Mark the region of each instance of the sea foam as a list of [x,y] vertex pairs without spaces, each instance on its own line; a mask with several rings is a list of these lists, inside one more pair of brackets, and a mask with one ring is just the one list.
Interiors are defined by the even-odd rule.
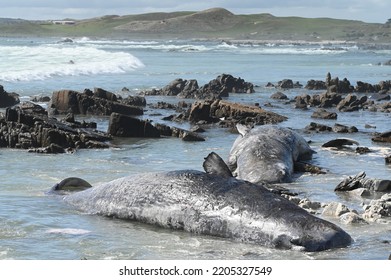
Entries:
[[143,63],[136,57],[129,53],[120,51],[108,51],[89,46],[50,44],[52,45],[16,46],[0,46],[0,80],[1,81],[13,82],[20,81],[43,80],[58,76],[72,76],[125,73],[143,67]]

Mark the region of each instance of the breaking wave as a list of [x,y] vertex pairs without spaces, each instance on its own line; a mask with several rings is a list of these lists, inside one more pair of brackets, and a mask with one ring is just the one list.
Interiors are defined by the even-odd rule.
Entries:
[[103,50],[88,46],[51,44],[53,45],[19,46],[0,46],[0,81],[6,81],[11,82],[20,81],[43,80],[58,76],[70,76],[91,75],[115,73],[125,73],[143,67],[143,63],[136,57],[129,53],[120,51],[111,51]]

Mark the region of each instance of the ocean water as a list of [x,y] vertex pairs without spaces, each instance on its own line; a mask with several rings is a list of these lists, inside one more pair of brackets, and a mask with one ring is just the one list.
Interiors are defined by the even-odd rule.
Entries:
[[[387,259],[391,252],[391,219],[365,225],[341,225],[337,219],[323,217],[339,225],[351,234],[355,241],[349,248],[313,253],[279,250],[239,243],[219,238],[163,229],[139,223],[88,215],[74,210],[46,192],[56,183],[69,176],[81,177],[93,184],[143,172],[189,169],[202,170],[202,160],[209,152],[214,151],[226,159],[232,144],[237,136],[226,129],[216,127],[205,131],[206,142],[187,143],[175,138],[149,139],[114,139],[115,148],[100,150],[80,150],[73,154],[51,155],[31,154],[24,150],[0,149],[0,259],[270,259]],[[197,41],[153,41],[107,40],[88,38],[74,38],[72,43],[63,42],[63,38],[0,38],[0,83],[6,91],[19,93],[22,100],[28,100],[33,96],[51,96],[53,91],[63,89],[83,90],[87,88],[101,87],[121,95],[136,94],[142,90],[162,87],[177,78],[197,79],[200,86],[225,72],[254,83],[256,92],[252,94],[231,94],[228,100],[248,104],[258,103],[262,106],[269,102],[275,106],[266,109],[285,115],[290,119],[280,125],[300,130],[311,122],[312,109],[304,111],[295,109],[290,105],[268,98],[277,89],[265,88],[266,84],[288,78],[305,85],[309,79],[324,80],[328,71],[333,77],[348,78],[354,86],[358,80],[373,83],[391,79],[391,67],[378,65],[391,59],[391,49],[365,48],[350,44],[291,44],[282,42],[268,43],[236,43]],[[371,142],[371,133],[390,130],[390,114],[377,112],[360,111],[348,113],[338,112],[338,120],[314,120],[332,126],[337,122],[346,125],[355,125],[360,132],[350,135],[334,134],[303,134],[317,152],[312,162],[330,171],[325,175],[300,175],[287,187],[312,200],[323,202],[339,201],[360,212],[363,204],[369,202],[361,198],[339,196],[333,192],[334,187],[345,177],[365,171],[368,177],[390,179],[391,167],[384,164],[384,156],[391,154],[391,145]],[[372,153],[360,155],[348,150],[336,151],[320,148],[323,143],[334,138],[347,136],[372,149]],[[108,124],[108,117],[76,116],[79,120],[84,119],[96,121],[99,129],[105,131]],[[168,102],[175,104],[181,100],[171,97],[147,97],[147,103]],[[148,109],[143,117],[164,123],[154,110]],[[291,98],[308,91],[304,89],[295,89],[284,92]],[[165,123],[189,129],[191,124]],[[162,115],[170,115],[173,111],[161,110]],[[364,128],[367,123],[377,128]],[[125,86],[130,92],[121,91]]]

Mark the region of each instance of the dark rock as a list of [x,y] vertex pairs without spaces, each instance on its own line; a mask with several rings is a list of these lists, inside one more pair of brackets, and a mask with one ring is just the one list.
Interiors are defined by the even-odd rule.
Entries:
[[49,96],[36,96],[30,99],[32,100],[30,101],[35,102],[50,102],[50,100],[51,100]]
[[94,94],[93,94],[95,97],[104,99],[112,101],[117,101],[117,96],[113,93],[105,90],[101,88],[94,88]]
[[372,141],[377,142],[382,142],[391,143],[391,131],[386,131],[388,132],[381,133],[377,135],[372,138]]
[[296,88],[300,88],[303,86],[298,82],[294,83],[291,79],[285,79],[283,80],[278,82],[277,88],[278,87],[282,89],[289,89]]
[[200,136],[195,132],[190,131],[175,127],[170,127],[166,125],[162,124],[156,124],[155,126],[159,131],[161,135],[165,136],[176,137],[181,139],[184,141],[205,141],[205,139],[204,138]]
[[337,119],[337,114],[333,112],[329,112],[324,109],[320,108],[321,109],[317,109],[311,116],[312,118],[329,119]]
[[217,122],[222,119],[225,120],[229,120],[229,124],[226,126],[232,126],[239,122],[249,124],[268,124],[281,122],[287,119],[285,117],[272,112],[266,111],[256,106],[244,105],[221,100],[205,100],[203,101],[198,101],[194,103],[190,111],[189,120],[195,123],[199,121],[205,121],[209,123]]
[[254,87],[252,83],[246,82],[240,78],[236,78],[231,75],[227,74],[222,74],[208,83],[201,87],[198,86],[198,82],[195,80],[189,80],[177,79],[173,81],[166,86],[161,89],[153,89],[149,91],[143,92],[140,94],[149,95],[153,95],[176,96],[183,98],[195,98],[199,99],[227,97],[231,93],[254,93]]
[[313,122],[312,122],[304,128],[308,132],[314,131],[318,132],[322,132],[326,131],[328,132],[332,131],[332,128],[328,126],[321,124]]
[[20,103],[19,96],[18,94],[14,93],[9,93],[5,91],[2,85],[0,85],[0,108],[4,108],[13,106],[19,103]]
[[288,99],[287,95],[283,94],[285,93],[279,92],[277,92],[273,94],[270,97],[270,98],[275,99],[284,100]]
[[327,89],[326,82],[317,80],[309,80],[306,85],[305,88],[309,90],[325,90]]
[[109,146],[105,142],[111,138],[105,134],[82,126],[75,122],[70,125],[68,122],[59,121],[54,118],[49,118],[46,111],[38,105],[31,103],[27,103],[15,108],[7,108],[4,118],[0,119],[0,147],[27,149],[37,152],[52,153],[61,153],[68,149],[83,148],[92,148],[91,142],[100,143],[100,147],[106,148]]
[[385,159],[385,163],[388,164],[386,165],[391,164],[391,155],[387,156]]
[[147,106],[146,105],[146,101],[145,97],[139,96],[129,96],[125,98],[124,98],[121,103],[132,106],[143,107]]
[[108,132],[111,135],[121,137],[138,137],[155,138],[159,138],[160,134],[159,130],[152,125],[149,120],[141,120],[133,117],[120,114],[116,113],[112,113],[110,117]]
[[342,80],[341,81],[338,77],[334,78],[331,78],[331,74],[329,72],[326,77],[326,83],[327,90],[328,92],[339,93],[350,93],[354,91],[354,87],[352,86],[351,85],[349,81],[345,78]]
[[372,151],[367,147],[357,147],[356,149],[356,153],[360,154],[364,154],[369,153]]
[[358,132],[358,129],[354,126],[349,127],[341,124],[337,124],[337,122],[332,129],[334,131],[332,132],[341,133],[354,133]]
[[361,172],[354,176],[349,176],[349,177],[345,179],[337,185],[334,191],[351,191],[359,188],[363,188],[369,190],[369,191],[382,192],[386,192],[391,191],[391,181],[389,180],[373,179],[366,178],[366,176],[365,172]]
[[350,139],[340,138],[338,139],[336,139],[329,141],[322,145],[322,147],[330,147],[341,148],[342,146],[351,145],[358,145],[360,144],[356,141]]
[[[128,115],[142,115],[143,111],[140,107],[123,104],[109,99],[116,99],[115,95],[112,95],[108,92],[99,89],[95,89],[95,93],[91,95],[91,91],[87,90],[82,93],[70,90],[57,91],[53,93],[51,107],[61,114],[65,114],[69,113],[80,114],[105,115],[109,115],[113,112]],[[96,96],[103,96],[104,98]]]

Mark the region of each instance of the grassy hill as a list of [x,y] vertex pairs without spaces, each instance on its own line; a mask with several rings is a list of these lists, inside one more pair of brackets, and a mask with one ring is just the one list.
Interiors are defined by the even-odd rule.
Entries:
[[220,8],[215,8],[199,12],[150,13],[146,14],[119,16],[113,15],[76,21],[71,25],[52,24],[52,22],[0,19],[0,36],[18,36],[22,35],[49,36],[90,36],[141,39],[145,38],[156,39],[160,38],[205,39],[267,40],[295,40],[316,41],[329,40],[378,43],[391,43],[391,24],[381,24],[367,23],[359,21],[324,18],[279,17],[268,14],[236,15],[227,10]]

